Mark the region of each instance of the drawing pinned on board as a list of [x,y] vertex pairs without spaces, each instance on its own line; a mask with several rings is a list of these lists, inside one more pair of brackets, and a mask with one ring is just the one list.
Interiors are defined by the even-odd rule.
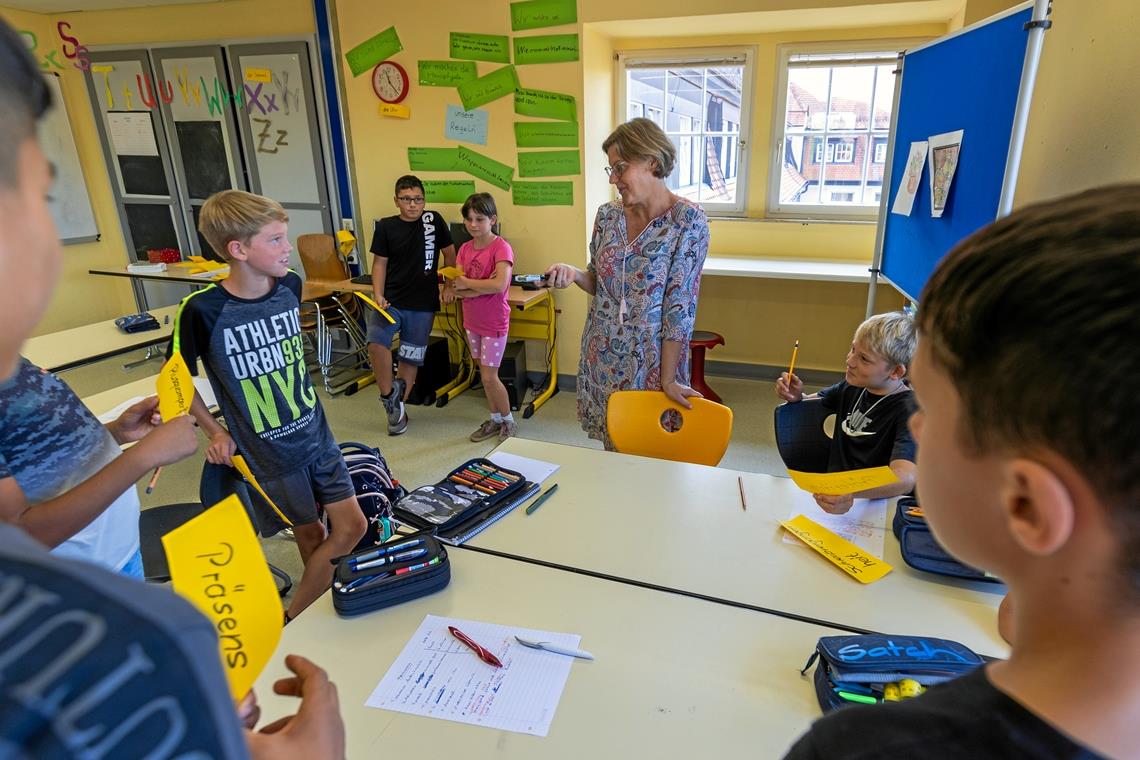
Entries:
[[926,161],[928,145],[927,141],[911,142],[906,165],[895,198],[891,213],[908,216],[912,213],[915,196],[918,190],[921,179],[922,171]]
[[946,207],[953,180],[959,161],[961,144],[964,136],[964,130],[957,131],[930,136],[929,143],[931,201],[931,216],[940,219]]
[[465,110],[458,105],[448,104],[446,110],[445,135],[446,139],[461,141],[486,146],[489,116],[487,111],[479,109]]

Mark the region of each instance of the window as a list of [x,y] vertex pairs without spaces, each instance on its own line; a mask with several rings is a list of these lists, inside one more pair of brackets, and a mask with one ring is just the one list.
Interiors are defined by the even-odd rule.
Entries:
[[893,100],[897,51],[895,44],[868,51],[781,48],[772,166],[769,182],[768,211],[770,216],[869,219],[875,217],[881,195]]
[[743,215],[746,206],[747,162],[746,142],[748,135],[753,54],[751,49],[734,48],[706,50],[642,51],[618,54],[618,102],[627,104],[618,111],[651,119],[663,128],[677,150],[677,162],[665,184],[676,194],[697,202],[710,214]]

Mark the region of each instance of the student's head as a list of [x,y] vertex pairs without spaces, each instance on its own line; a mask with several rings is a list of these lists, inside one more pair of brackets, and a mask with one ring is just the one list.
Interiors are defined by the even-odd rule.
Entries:
[[417,221],[423,213],[425,206],[425,192],[423,184],[419,178],[414,175],[404,175],[397,179],[395,186],[395,193],[394,200],[399,211],[400,218],[406,221]]
[[217,255],[227,262],[240,262],[248,264],[257,271],[274,276],[283,276],[288,268],[289,254],[292,250],[287,238],[288,215],[279,203],[269,198],[238,190],[224,190],[213,195],[203,204],[199,217],[198,229]]
[[21,344],[32,331],[47,307],[58,273],[62,250],[48,204],[53,172],[36,139],[36,122],[51,104],[51,96],[43,76],[20,36],[0,19],[0,323],[0,381],[8,378],[15,368]]
[[[919,496],[938,539],[965,562],[1003,575],[1012,583],[1020,575],[1060,590],[1070,583],[1099,583],[1107,576],[1113,594],[1140,604],[1140,299],[1140,184],[1101,188],[1023,209],[968,237],[947,255],[923,291],[918,318],[920,339],[912,375],[920,410],[911,421],[918,445]],[[1094,573],[1080,563],[1104,562]]]
[[497,210],[495,202],[491,194],[485,192],[470,195],[463,204],[461,211],[468,233],[474,237],[491,233],[493,227],[497,222]]
[[916,337],[914,320],[907,312],[897,311],[872,316],[858,326],[846,359],[845,379],[850,385],[877,390],[895,390],[907,373],[915,349]]

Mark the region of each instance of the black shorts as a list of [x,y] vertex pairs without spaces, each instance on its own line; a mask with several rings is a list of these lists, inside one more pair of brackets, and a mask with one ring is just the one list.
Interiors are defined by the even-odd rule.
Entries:
[[291,525],[305,525],[318,521],[317,504],[325,505],[344,500],[355,495],[355,490],[341,451],[333,444],[324,447],[308,465],[276,478],[262,480],[261,485],[278,510],[256,498],[258,525],[261,535],[268,537]]

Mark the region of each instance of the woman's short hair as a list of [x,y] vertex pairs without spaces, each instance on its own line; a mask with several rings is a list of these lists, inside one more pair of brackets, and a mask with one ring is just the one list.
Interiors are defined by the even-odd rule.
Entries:
[[654,176],[664,179],[671,174],[676,160],[676,148],[659,126],[650,119],[639,117],[618,126],[605,140],[602,145],[603,151],[608,153],[611,147],[615,147],[619,156],[627,161],[637,159],[652,160]]

